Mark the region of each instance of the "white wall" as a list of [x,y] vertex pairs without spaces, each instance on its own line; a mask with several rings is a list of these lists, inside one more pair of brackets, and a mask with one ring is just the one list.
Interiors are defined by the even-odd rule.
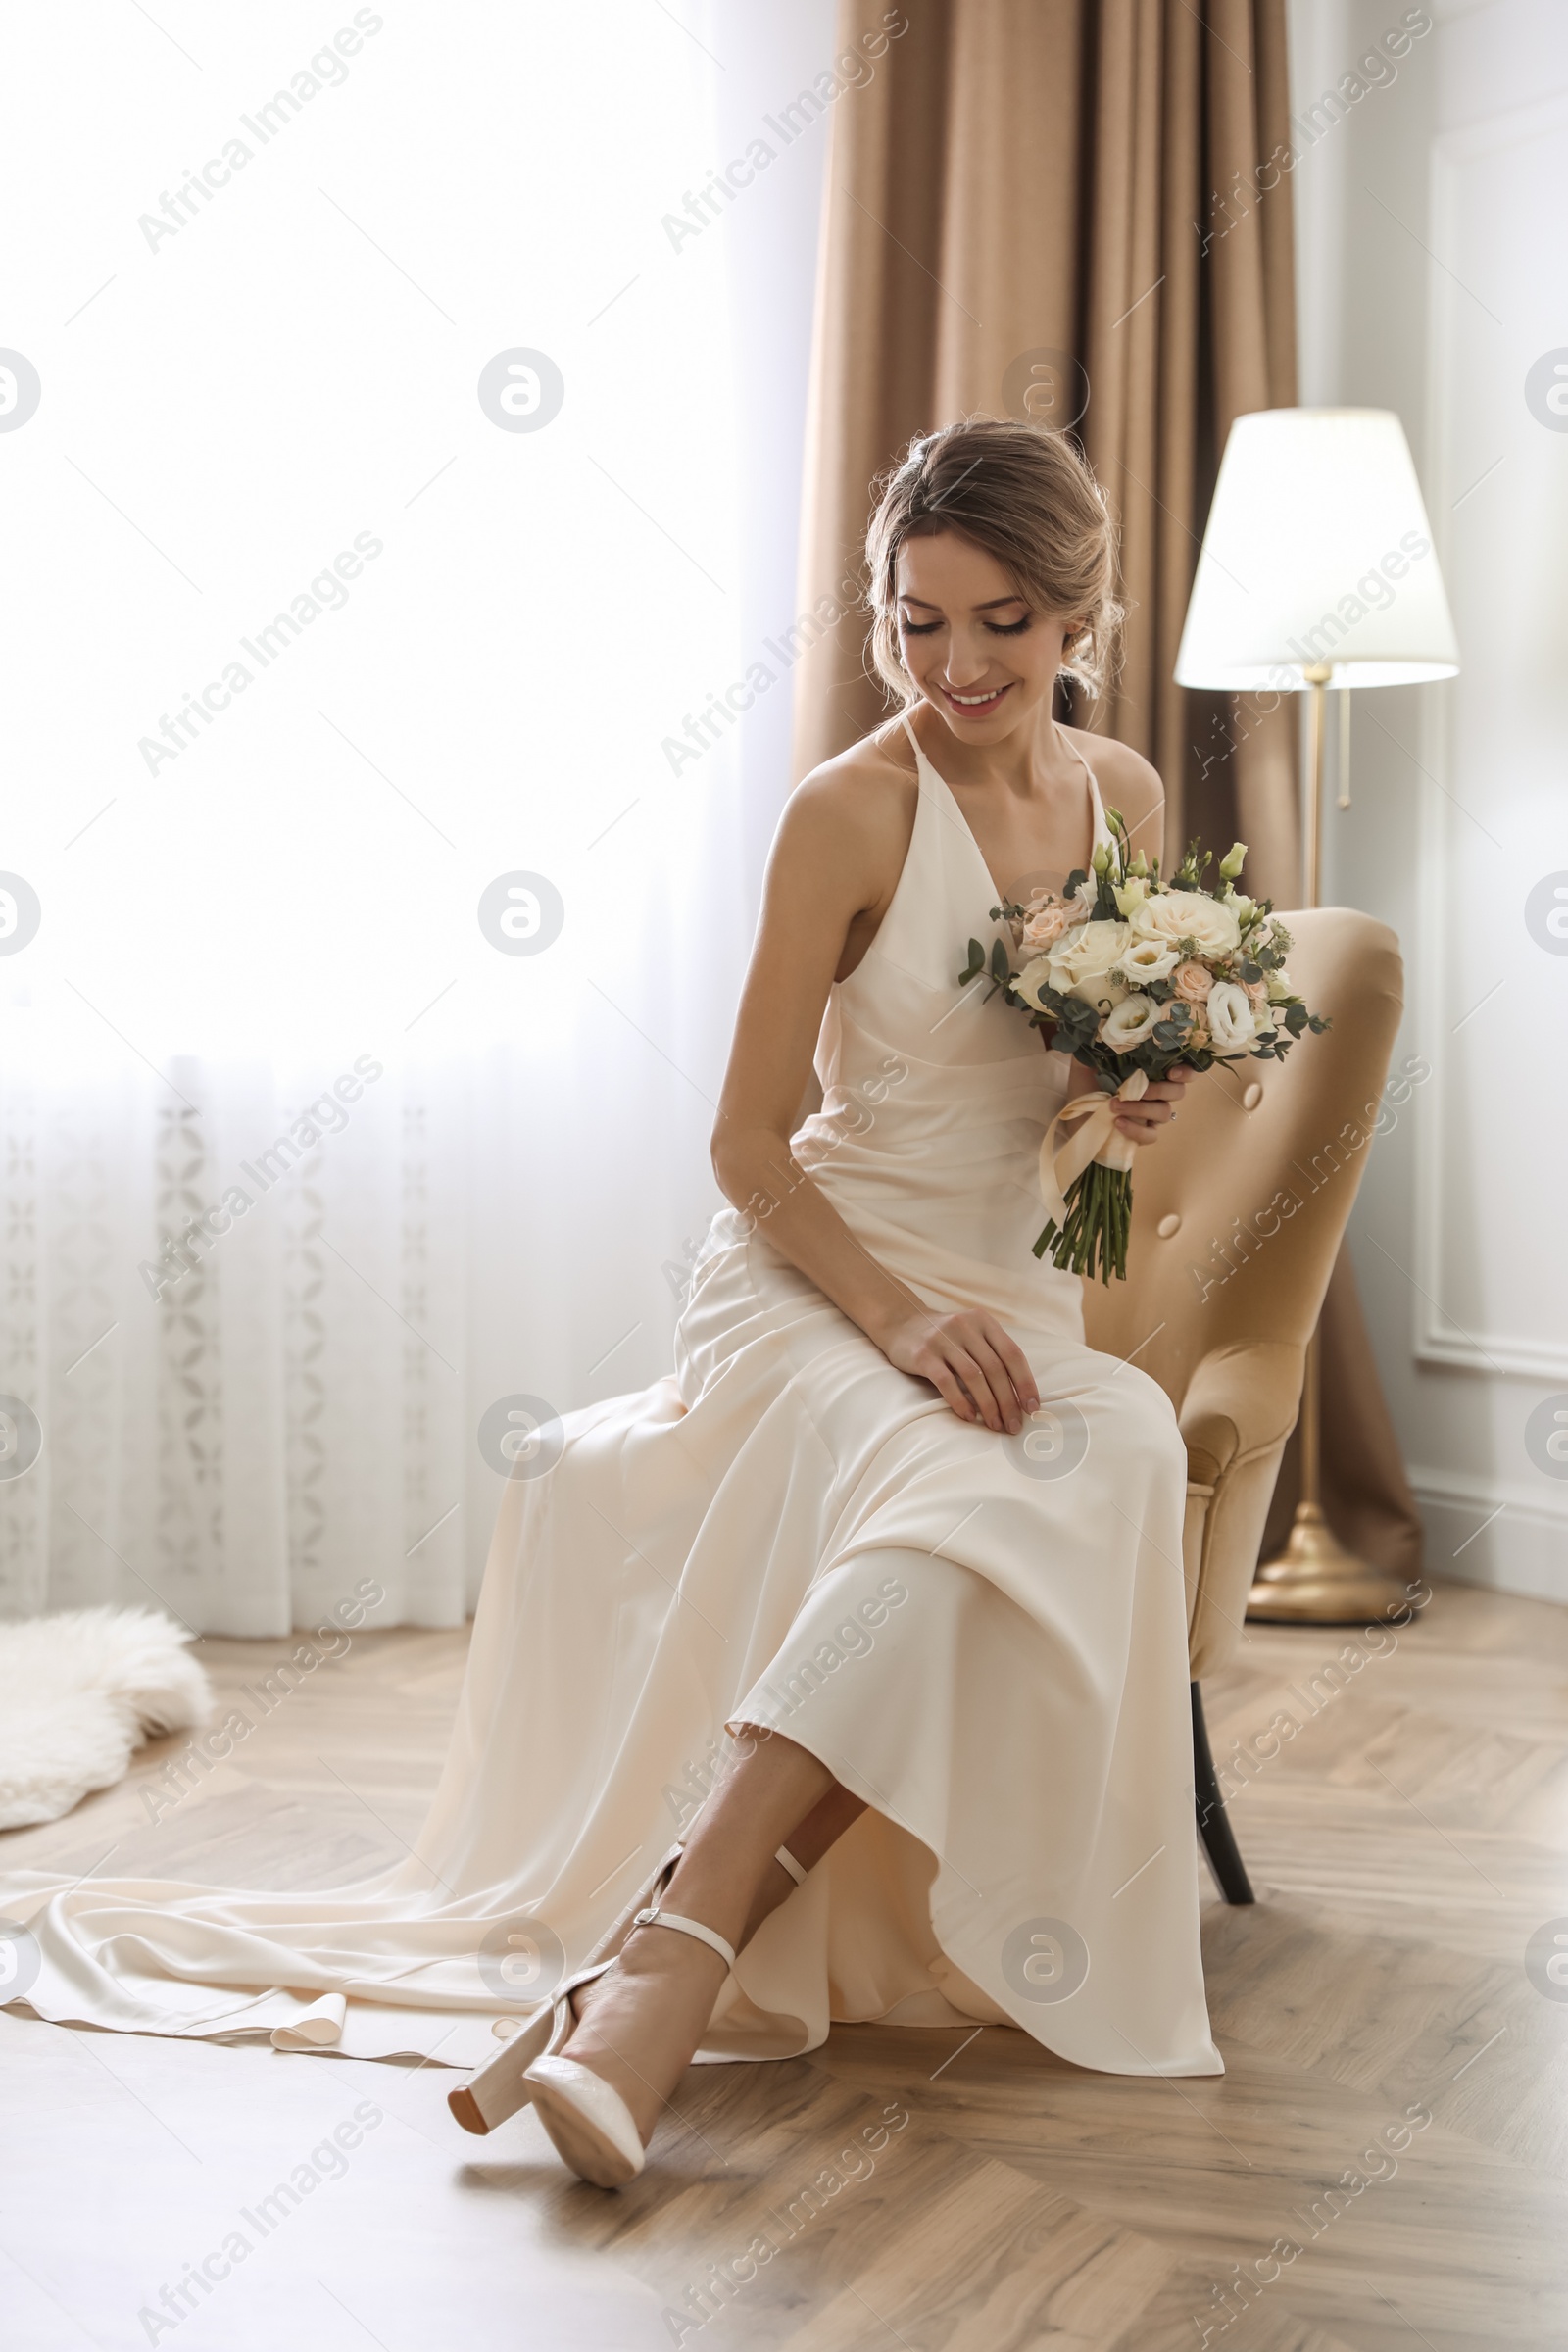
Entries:
[[[1401,415],[1413,448],[1454,613],[1464,667],[1452,683],[1353,697],[1352,809],[1327,811],[1325,898],[1362,906],[1396,926],[1406,950],[1408,1010],[1398,1054],[1420,1052],[1434,1072],[1372,1160],[1351,1232],[1382,1376],[1428,1527],[1430,1571],[1568,1600],[1568,1466],[1545,1451],[1559,1407],[1568,1429],[1568,1270],[1560,1205],[1568,1147],[1568,1096],[1561,1083],[1568,960],[1526,907],[1533,887],[1568,870],[1568,439],[1526,404],[1529,370],[1568,339],[1562,190],[1568,186],[1568,11],[1556,0],[1432,1],[1410,19],[1429,23],[1390,80],[1365,90],[1296,169],[1304,403],[1387,406]],[[1292,0],[1292,65],[1297,117],[1407,18],[1392,0]]]

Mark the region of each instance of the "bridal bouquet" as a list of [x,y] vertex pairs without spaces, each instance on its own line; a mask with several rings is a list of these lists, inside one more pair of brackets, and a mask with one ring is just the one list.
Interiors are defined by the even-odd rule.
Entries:
[[1136,1100],[1178,1065],[1204,1072],[1220,1059],[1280,1058],[1307,1029],[1319,1034],[1329,1025],[1292,993],[1284,961],[1293,942],[1267,901],[1253,901],[1236,890],[1247,847],[1239,842],[1219,864],[1216,889],[1203,879],[1213,861],[1195,840],[1170,882],[1140,852],[1129,858],[1125,820],[1113,809],[1106,813],[1113,840],[1095,849],[1092,871],[1069,874],[1060,897],[1047,891],[992,909],[993,919],[1008,922],[1019,963],[1015,969],[1000,937],[987,959],[980,942],[971,938],[961,985],[987,975],[992,986],[1096,1075],[1097,1091],[1067,1102],[1041,1146],[1040,1180],[1049,1219],[1033,1250],[1079,1274],[1125,1278],[1135,1146],[1114,1127],[1114,1102]]

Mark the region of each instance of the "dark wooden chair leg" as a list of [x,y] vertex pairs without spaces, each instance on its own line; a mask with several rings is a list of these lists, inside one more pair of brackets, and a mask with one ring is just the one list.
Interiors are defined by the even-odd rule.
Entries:
[[1198,1826],[1226,1902],[1235,1905],[1250,1904],[1256,1901],[1232,1831],[1211,1755],[1199,1682],[1191,1682],[1195,1796]]

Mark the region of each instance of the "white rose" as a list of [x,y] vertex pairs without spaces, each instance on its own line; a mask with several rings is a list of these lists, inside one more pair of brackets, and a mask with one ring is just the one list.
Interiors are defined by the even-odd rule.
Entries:
[[1118,920],[1090,920],[1077,928],[1050,954],[1050,977],[1052,986],[1098,1005],[1118,1004],[1128,993],[1125,986],[1108,978],[1130,941],[1128,923]]
[[1162,1008],[1156,1001],[1142,993],[1129,994],[1113,1007],[1103,1022],[1101,1033],[1102,1041],[1114,1052],[1127,1052],[1147,1039],[1161,1016]]
[[1179,950],[1174,946],[1163,946],[1157,940],[1134,938],[1122,955],[1120,968],[1127,978],[1138,985],[1167,978],[1181,958]]
[[1200,893],[1174,890],[1153,894],[1136,908],[1130,922],[1135,937],[1172,946],[1185,939],[1194,940],[1199,956],[1211,958],[1233,954],[1240,942],[1240,924],[1231,906]]
[[1216,982],[1206,1002],[1205,1013],[1213,1044],[1222,1053],[1247,1045],[1256,1033],[1256,1024],[1252,1005],[1244,988],[1234,982]]
[[1019,970],[1014,979],[1014,993],[1038,1010],[1046,1010],[1042,992],[1047,985],[1055,985],[1051,979],[1052,958],[1048,956],[1042,955],[1033,958]]

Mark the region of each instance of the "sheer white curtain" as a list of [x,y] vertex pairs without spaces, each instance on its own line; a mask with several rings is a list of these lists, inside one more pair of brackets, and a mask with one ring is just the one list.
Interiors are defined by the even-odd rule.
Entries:
[[[706,1141],[754,909],[759,854],[784,790],[789,688],[761,643],[794,619],[794,513],[816,216],[829,121],[813,119],[729,198],[693,202],[831,60],[831,5],[665,10],[627,0],[593,16],[480,0],[448,11],[345,10],[316,37],[179,6],[106,20],[86,53],[47,15],[12,28],[19,87],[69,92],[74,169],[62,203],[51,108],[13,124],[12,354],[0,354],[0,467],[10,520],[1,601],[14,683],[0,910],[0,1614],[155,1596],[199,1630],[276,1635],[374,1581],[377,1622],[456,1623],[470,1605],[500,1487],[495,1415],[577,1405],[662,1372],[684,1253],[715,1203]],[[731,690],[760,662],[777,674],[741,719]]]

